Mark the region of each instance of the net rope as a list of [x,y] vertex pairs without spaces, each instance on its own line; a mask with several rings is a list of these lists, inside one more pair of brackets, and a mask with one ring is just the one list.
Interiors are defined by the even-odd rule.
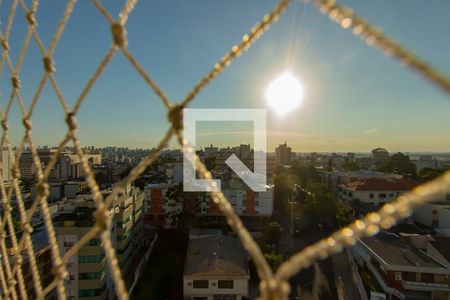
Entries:
[[[2,199],[3,211],[0,221],[0,275],[1,297],[7,299],[28,299],[27,291],[22,270],[25,254],[32,276],[32,285],[37,299],[43,299],[55,288],[59,299],[66,299],[65,280],[67,276],[66,263],[91,239],[100,236],[117,297],[124,300],[129,298],[111,240],[109,230],[111,223],[110,207],[121,191],[140,176],[158,157],[172,138],[176,138],[181,147],[189,142],[183,139],[182,113],[201,91],[238,57],[250,48],[253,43],[279,19],[292,0],[282,0],[235,45],[198,81],[181,102],[177,103],[172,102],[128,49],[126,23],[136,4],[137,0],[127,0],[116,19],[103,7],[99,0],[92,0],[92,4],[105,18],[111,29],[111,45],[77,98],[71,110],[58,83],[53,56],[76,3],[76,0],[68,0],[63,14],[47,49],[38,32],[35,14],[38,8],[39,0],[32,0],[29,8],[23,0],[12,0],[4,31],[0,31],[0,38],[3,50],[0,60],[0,74],[6,69],[10,74],[12,91],[4,108],[0,106],[0,115],[2,128],[1,149],[7,149],[11,164],[10,170],[3,170],[0,165],[0,173],[11,172],[12,181],[9,187],[0,179],[0,191]],[[112,188],[112,192],[104,197],[100,190],[77,135],[77,113],[96,82],[117,52],[121,52],[149,87],[160,99],[167,110],[168,129],[157,147],[135,166],[125,178]],[[386,229],[395,224],[396,220],[409,216],[415,208],[444,192],[450,191],[450,171],[442,176],[420,186],[382,207],[378,212],[374,212],[295,254],[273,273],[262,253],[223,193],[211,191],[211,197],[225,217],[229,225],[238,236],[254,262],[260,279],[260,299],[287,299],[290,289],[288,278],[319,260],[341,251],[344,246],[351,246],[361,237],[375,235],[381,228]],[[95,223],[81,239],[62,255],[58,246],[56,235],[48,205],[49,188],[48,179],[62,151],[71,142],[84,171],[85,179],[96,205]],[[315,0],[314,3],[320,11],[344,28],[351,29],[354,34],[362,38],[367,44],[378,48],[385,54],[394,58],[442,89],[445,93],[450,94],[450,79],[360,17],[350,9],[340,5],[335,0]],[[43,169],[33,138],[31,117],[45,86],[49,82],[64,112],[67,130],[49,161]],[[35,257],[31,236],[33,229],[30,223],[32,216],[39,208],[42,212],[51,250],[53,281],[47,286],[42,285]],[[42,56],[43,73],[28,110],[22,98],[20,73],[27,51],[32,40],[36,43]],[[20,178],[19,159],[27,146],[30,150],[36,172],[36,186],[37,194],[29,210],[25,208],[19,184]],[[13,64],[8,41],[18,8],[24,12],[27,28],[17,61]],[[24,133],[15,152],[10,143],[8,117],[15,102],[22,112]],[[19,238],[14,229],[11,200],[15,196],[23,232]],[[211,180],[212,176],[197,156],[195,166],[202,178]],[[6,243],[8,235],[11,243],[9,253]],[[188,147],[188,151],[196,150]]]

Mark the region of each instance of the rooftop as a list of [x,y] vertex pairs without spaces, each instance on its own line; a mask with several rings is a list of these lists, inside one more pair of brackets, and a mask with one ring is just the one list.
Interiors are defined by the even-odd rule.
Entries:
[[407,191],[411,190],[420,184],[416,181],[408,178],[397,179],[391,178],[370,178],[362,180],[349,182],[341,186],[347,190],[356,191]]
[[436,248],[449,263],[450,261],[450,237],[436,236],[434,236],[432,241],[430,241],[434,248]]
[[227,236],[210,236],[201,238],[191,239],[189,242],[185,267],[184,271],[184,275],[209,276],[248,276],[248,255],[242,246],[238,238]]
[[383,231],[375,236],[361,239],[362,243],[388,265],[404,266],[411,267],[419,267],[442,268],[444,267],[439,264],[427,256],[421,251],[407,242],[401,240],[400,237],[392,233],[385,232]]

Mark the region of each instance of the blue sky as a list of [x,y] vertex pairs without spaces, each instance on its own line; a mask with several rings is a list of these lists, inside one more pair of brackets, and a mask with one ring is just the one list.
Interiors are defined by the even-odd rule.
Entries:
[[[278,75],[289,69],[302,80],[305,90],[303,106],[282,118],[268,110],[268,151],[285,140],[297,151],[368,151],[380,145],[392,151],[450,151],[449,129],[450,125],[450,99],[447,95],[378,50],[367,46],[349,31],[341,28],[319,13],[315,6],[295,1],[276,24],[201,93],[191,105],[196,108],[266,108],[264,93],[267,86]],[[141,0],[127,23],[129,49],[173,102],[181,100],[195,83],[267,12],[275,5],[277,1],[242,0],[219,1],[205,0]],[[154,147],[167,128],[165,108],[119,52],[87,97],[79,113],[79,136],[83,145],[145,147]],[[418,55],[450,76],[450,41],[448,37],[450,1],[401,0],[393,1],[347,1],[340,2],[347,5]],[[67,100],[72,105],[111,43],[108,23],[89,1],[78,1],[55,54],[56,77]],[[51,87],[47,84],[33,117],[35,143],[40,145],[55,144],[64,136],[63,112]],[[201,145],[252,143],[251,124],[232,127],[212,125],[198,127],[203,133],[198,140]],[[23,99],[29,104],[42,73],[41,56],[33,40],[21,74]],[[37,14],[38,30],[47,46],[65,7],[65,1],[46,1],[41,2]],[[13,62],[17,58],[26,27],[23,14],[20,9],[15,20],[10,41]],[[17,104],[11,112],[11,137],[14,144],[23,133]],[[0,78],[0,102],[4,108],[11,90],[8,72],[6,68]],[[124,1],[101,1],[114,17],[118,13]],[[2,3],[0,15],[3,30],[10,3]]]

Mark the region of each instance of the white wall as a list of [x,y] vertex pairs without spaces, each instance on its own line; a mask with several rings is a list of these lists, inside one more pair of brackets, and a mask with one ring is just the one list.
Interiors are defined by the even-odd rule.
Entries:
[[450,205],[446,208],[442,208],[438,210],[438,228],[443,228],[450,229]]
[[[413,216],[414,216],[414,220],[420,223],[430,227],[442,228],[446,229],[450,229],[450,205],[438,204],[433,204],[429,203],[423,205],[414,211]],[[433,227],[433,218],[438,222]],[[434,209],[436,212],[433,217],[433,211]]]
[[[353,199],[358,199],[363,203],[371,203],[377,205],[381,202],[389,202],[396,199],[398,195],[402,194],[404,192],[402,191],[357,191],[355,192],[343,189],[343,191],[339,193],[339,197],[344,200],[349,201]],[[386,196],[385,198],[381,198],[380,199],[379,194],[385,194]],[[373,194],[373,198],[370,198],[370,194]],[[344,191],[346,191],[346,195],[345,196]]]
[[[213,294],[230,294],[234,295],[234,294],[238,295],[237,300],[242,298],[238,296],[247,297],[248,295],[248,278],[238,279],[234,279],[234,289],[218,289],[218,279],[209,279],[209,288],[196,289],[188,285],[188,282],[193,282],[193,278],[187,278],[185,277],[183,281],[183,287],[184,297],[207,296],[208,300],[213,299]],[[223,278],[223,280],[230,280],[233,278]],[[215,286],[211,285],[215,282]],[[202,278],[195,278],[198,279]]]

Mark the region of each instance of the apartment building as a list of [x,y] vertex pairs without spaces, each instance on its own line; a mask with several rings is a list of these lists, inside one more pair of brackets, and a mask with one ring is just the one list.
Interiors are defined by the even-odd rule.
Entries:
[[[110,210],[111,214],[111,225],[109,229],[112,243],[116,251],[120,267],[128,288],[135,279],[134,267],[141,261],[144,251],[143,226],[143,194],[138,188],[127,186],[124,191],[114,201]],[[114,299],[114,287],[106,261],[105,253],[101,245],[101,238],[97,236],[84,245],[76,254],[70,258],[67,267],[69,275],[66,280],[67,295],[69,299]],[[54,222],[59,246],[63,255],[67,251],[85,235],[95,223],[93,215],[96,207],[91,195],[79,195],[70,204],[63,208],[59,215],[55,217]],[[110,189],[101,191],[105,197],[112,191]]]
[[395,199],[400,195],[411,190],[419,184],[419,183],[411,179],[405,178],[398,179],[394,178],[368,178],[361,180],[348,182],[340,185],[338,189],[338,197],[345,202],[349,202],[356,199],[362,203],[375,205],[376,206],[382,205]]
[[[36,264],[41,281],[42,286],[45,288],[54,280],[54,276],[52,272],[52,261],[51,250],[48,241],[48,236],[46,230],[40,230],[32,233],[31,238],[32,241]],[[23,260],[22,267],[21,266],[22,273],[26,287],[26,293],[29,299],[35,299],[36,296],[33,284],[27,284],[33,282],[33,278],[30,265],[29,257],[27,252],[23,251],[21,255]],[[13,265],[14,256],[16,252],[12,246],[10,238],[6,237],[6,247],[8,255],[8,259],[10,260],[10,265]],[[56,299],[56,291],[52,290],[46,297],[46,299]],[[23,232],[17,232],[17,238],[20,239]],[[19,296],[21,296],[18,287],[16,291]],[[2,259],[2,265],[4,262]]]
[[191,238],[188,245],[187,255],[185,263],[183,281],[183,293],[185,299],[200,300],[239,300],[248,297],[249,274],[248,265],[248,256],[246,252],[243,248],[238,238],[228,236],[216,235]]
[[450,237],[435,237],[419,235],[408,235],[402,234],[398,235],[387,232],[382,232],[373,237],[360,239],[352,249],[355,258],[361,270],[370,273],[373,279],[372,287],[379,286],[378,293],[385,293],[386,299],[445,300],[450,299],[450,272],[449,263]]
[[[207,220],[208,219],[216,220],[223,215],[208,193],[186,193],[182,191],[182,186],[173,184],[160,183],[158,184],[150,184],[145,187],[145,222],[149,225],[170,227],[177,223],[180,215],[185,212],[198,218]],[[241,182],[230,180],[228,181],[222,181],[222,191],[227,198],[237,214],[245,221],[259,221],[263,218],[269,218],[273,212],[273,196],[274,189],[273,185],[267,186],[266,192],[254,192]]]
[[291,162],[292,150],[290,146],[289,148],[286,142],[284,144],[280,144],[275,150],[276,164],[279,165],[289,165]]

